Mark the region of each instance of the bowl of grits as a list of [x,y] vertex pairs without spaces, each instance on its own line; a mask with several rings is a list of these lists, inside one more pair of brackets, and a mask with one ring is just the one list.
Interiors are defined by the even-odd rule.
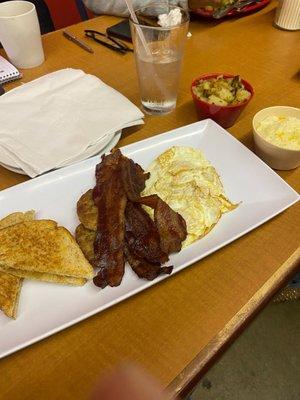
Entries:
[[288,170],[296,168],[300,165],[300,109],[286,106],[276,106],[263,109],[256,114],[253,119],[253,131],[256,153],[261,158],[272,168],[280,170]]
[[208,118],[212,119],[220,125],[225,128],[231,127],[249,102],[253,96],[254,92],[252,86],[238,75],[227,74],[223,73],[212,73],[208,74],[202,75],[192,82],[191,90],[197,114],[200,120]]

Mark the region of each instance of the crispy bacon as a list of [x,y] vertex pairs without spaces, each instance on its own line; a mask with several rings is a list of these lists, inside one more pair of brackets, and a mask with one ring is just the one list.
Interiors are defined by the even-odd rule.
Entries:
[[[170,274],[173,267],[169,266],[160,267],[167,260],[170,253],[180,250],[182,241],[186,238],[187,234],[185,220],[156,195],[141,197],[140,195],[145,186],[145,182],[149,177],[140,166],[122,155],[119,149],[109,155],[103,156],[101,162],[96,168],[96,185],[93,191],[93,198],[98,210],[97,230],[94,243],[95,260],[94,265],[100,269],[94,280],[95,285],[103,288],[107,286],[119,286],[124,274],[124,261],[125,257],[138,276],[145,279],[151,280],[162,274]],[[142,203],[154,209],[154,222],[143,208]]]
[[125,210],[127,199],[121,178],[120,159],[122,156],[120,150],[102,158],[102,162],[97,166],[96,173],[96,187],[93,192],[94,201],[99,210],[98,214],[97,231],[94,243],[95,262],[95,266],[101,268],[94,280],[95,285],[103,288],[108,285],[113,286],[117,286],[120,284],[124,274],[124,245],[125,223]]
[[149,177],[151,173],[145,173],[141,166],[134,162],[134,161],[123,156],[122,159],[122,178],[127,197],[129,200],[134,201],[140,197],[140,193],[144,190],[145,186],[145,182]]
[[132,253],[129,249],[126,242],[124,250],[126,258],[128,262],[133,270],[138,276],[140,278],[148,280],[152,280],[156,278],[162,274],[169,274],[172,272],[173,266],[167,266],[161,267],[160,263],[152,263],[148,262],[144,259],[142,259]]
[[154,222],[158,230],[161,244],[161,248],[166,254],[170,254],[181,250],[182,243],[186,238],[187,234],[186,223],[184,219],[181,215],[170,208],[159,196],[155,195],[148,196],[142,197],[139,200],[140,203],[148,206],[154,209]]
[[125,236],[128,247],[131,253],[152,263],[158,263],[160,264],[168,261],[168,255],[162,251],[159,233],[153,221],[148,214],[142,207],[140,204],[128,201],[125,212]]

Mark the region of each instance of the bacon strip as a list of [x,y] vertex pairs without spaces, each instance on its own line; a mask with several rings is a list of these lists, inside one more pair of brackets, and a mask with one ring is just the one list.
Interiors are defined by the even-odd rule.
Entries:
[[131,253],[126,243],[124,250],[126,258],[128,262],[133,270],[138,276],[140,278],[148,280],[152,280],[156,278],[162,274],[171,274],[172,270],[173,270],[173,266],[167,266],[161,267],[160,263],[151,263],[144,260]]
[[[161,267],[168,259],[169,253],[180,251],[182,242],[186,237],[187,233],[185,220],[156,195],[141,197],[140,194],[145,187],[145,182],[149,177],[140,166],[122,155],[119,149],[111,154],[102,158],[102,162],[96,166],[96,185],[93,191],[93,198],[98,210],[97,230],[94,243],[94,265],[100,269],[94,280],[95,285],[103,288],[107,286],[118,286],[123,278],[125,257],[138,276],[145,279],[151,280],[164,273],[169,274],[173,267]],[[154,222],[143,208],[142,203],[154,209]]]
[[142,197],[139,200],[140,203],[148,206],[154,209],[154,221],[159,233],[160,238],[161,248],[166,254],[171,254],[171,253],[180,251],[182,246],[182,242],[186,239],[187,233],[186,223],[184,219],[181,215],[170,208],[159,196],[155,195],[148,196]]
[[119,150],[107,156],[102,158],[102,162],[97,166],[96,175],[96,186],[93,192],[94,201],[99,210],[98,214],[97,231],[94,243],[95,262],[95,266],[101,268],[94,280],[95,285],[103,288],[108,285],[113,286],[117,286],[121,283],[124,273],[124,246],[125,224],[125,210],[127,199],[121,177],[120,159],[122,156]]
[[131,253],[142,259],[152,263],[157,263],[161,264],[168,261],[168,255],[162,251],[159,233],[153,221],[148,214],[142,207],[140,204],[128,201],[125,212],[125,236],[127,245]]
[[150,173],[145,173],[141,166],[134,162],[134,161],[123,156],[121,161],[122,165],[122,177],[123,183],[126,193],[128,200],[135,201],[140,198],[140,193],[144,190],[145,186],[145,181],[150,177]]

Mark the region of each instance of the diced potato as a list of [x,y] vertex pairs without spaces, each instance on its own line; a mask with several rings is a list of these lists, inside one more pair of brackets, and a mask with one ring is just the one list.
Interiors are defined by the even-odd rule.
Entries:
[[203,89],[206,90],[210,90],[210,89],[211,84],[210,81],[206,80],[203,84]]
[[227,88],[224,87],[219,91],[218,96],[219,97],[227,103],[231,103],[234,99],[234,94]]
[[226,106],[228,103],[224,100],[214,95],[210,95],[208,99],[208,102],[212,104]]
[[248,99],[250,95],[250,94],[247,90],[243,89],[239,89],[236,94],[236,102],[242,102]]
[[243,85],[239,76],[232,78],[223,78],[223,76],[218,76],[218,77],[200,81],[198,83],[193,89],[194,93],[202,100],[212,104],[221,105],[232,105],[240,103],[245,101],[250,97],[250,92],[245,89]]

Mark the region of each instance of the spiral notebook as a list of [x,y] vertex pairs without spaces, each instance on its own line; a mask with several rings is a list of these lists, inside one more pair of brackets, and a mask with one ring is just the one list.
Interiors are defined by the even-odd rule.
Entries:
[[0,84],[15,80],[21,78],[22,76],[21,72],[8,61],[0,55]]

